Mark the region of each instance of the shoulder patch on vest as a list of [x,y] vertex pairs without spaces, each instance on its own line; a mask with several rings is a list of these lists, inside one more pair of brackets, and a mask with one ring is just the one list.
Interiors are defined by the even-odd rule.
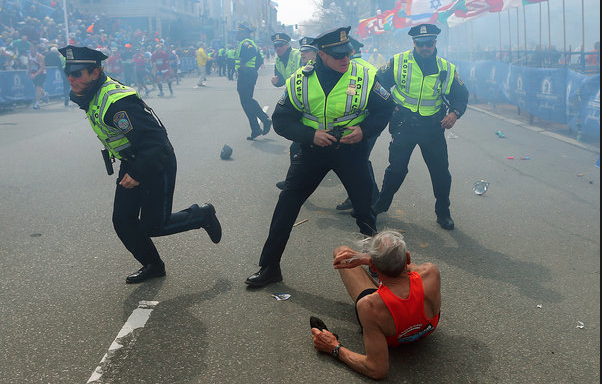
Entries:
[[378,81],[374,83],[373,91],[385,100],[388,100],[390,96],[390,94]]
[[279,99],[278,104],[282,106],[284,106],[287,98],[288,98],[288,94],[287,90],[285,90],[281,98]]
[[456,70],[454,76],[454,80],[456,80],[457,81],[459,85],[464,85],[464,84],[457,71]]
[[132,130],[133,128],[132,124],[126,112],[124,111],[118,111],[113,117],[113,123],[121,132],[125,134]]

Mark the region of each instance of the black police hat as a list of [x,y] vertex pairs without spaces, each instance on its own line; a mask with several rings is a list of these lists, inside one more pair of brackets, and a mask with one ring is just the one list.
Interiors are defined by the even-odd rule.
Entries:
[[59,51],[65,58],[65,72],[68,73],[74,72],[83,69],[93,67],[100,67],[103,60],[109,58],[105,54],[97,50],[94,50],[87,47],[78,47],[70,45],[59,49]]
[[237,29],[237,31],[247,32],[250,33],[254,32],[254,29],[252,28],[248,25],[244,23],[239,23]]
[[350,27],[343,27],[324,32],[315,38],[312,44],[316,46],[318,49],[323,51],[328,54],[334,53],[335,54],[345,54],[353,51],[353,47],[350,42],[349,35]]
[[288,44],[291,40],[290,36],[289,36],[285,33],[277,33],[271,36],[272,43],[273,41],[274,46],[282,46]]
[[442,30],[436,26],[432,24],[421,24],[411,28],[408,33],[414,40],[419,41],[423,41],[436,40],[437,36]]
[[364,48],[364,44],[355,39],[351,37],[350,38],[350,42],[352,45],[355,51],[359,51],[363,46]]
[[230,146],[226,145],[224,145],[220,153],[220,158],[223,160],[229,160],[231,157],[233,150]]
[[316,51],[318,50],[313,44],[314,39],[310,37],[303,37],[299,42],[300,48],[298,49],[302,52],[307,51]]

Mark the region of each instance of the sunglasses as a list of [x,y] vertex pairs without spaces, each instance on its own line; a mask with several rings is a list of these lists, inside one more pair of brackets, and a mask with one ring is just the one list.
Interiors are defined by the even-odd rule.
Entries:
[[88,71],[87,70],[90,68],[85,68],[85,69],[81,69],[76,71],[68,72],[65,69],[65,72],[66,76],[70,76],[74,78],[78,78],[82,77],[83,73],[84,70]]
[[432,40],[424,42],[415,41],[416,46],[419,47],[423,47],[425,46],[431,48],[429,47],[433,47],[436,41],[437,40]]
[[341,60],[347,57],[350,57],[352,53],[350,52],[348,53],[330,53],[329,55],[336,60]]

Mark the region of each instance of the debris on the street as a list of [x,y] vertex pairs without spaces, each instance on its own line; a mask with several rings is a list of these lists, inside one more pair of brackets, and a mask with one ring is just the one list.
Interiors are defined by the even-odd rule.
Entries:
[[476,195],[483,195],[487,191],[489,184],[490,183],[484,180],[481,180],[474,183],[473,190]]
[[288,300],[291,296],[290,294],[280,293],[275,293],[277,294],[272,294],[272,298],[273,296],[277,301],[281,301]]
[[294,224],[293,227],[295,227],[304,223],[308,221],[310,219],[306,219],[302,220]]

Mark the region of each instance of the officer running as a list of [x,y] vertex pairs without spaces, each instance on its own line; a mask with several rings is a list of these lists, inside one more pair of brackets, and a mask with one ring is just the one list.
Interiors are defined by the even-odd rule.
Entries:
[[151,278],[165,276],[165,267],[150,237],[169,235],[193,229],[204,228],[213,242],[218,244],[222,235],[221,227],[212,204],[205,204],[199,207],[196,203],[181,212],[171,213],[176,174],[176,158],[165,128],[153,112],[140,97],[135,90],[112,79],[105,74],[101,64],[108,57],[101,52],[84,47],[69,46],[58,50],[66,58],[65,69],[71,88],[70,98],[84,111],[94,131],[104,146],[103,154],[109,175],[113,174],[112,163],[115,157],[121,161],[115,196],[112,221],[116,233],[125,246],[142,265],[139,270],[127,276],[126,283],[139,283]]
[[387,90],[394,86],[393,96],[397,105],[389,126],[392,138],[389,148],[389,165],[385,171],[383,183],[379,197],[374,206],[374,214],[379,214],[388,210],[394,195],[401,186],[407,174],[410,157],[416,145],[420,146],[421,152],[430,173],[434,194],[436,199],[435,210],[437,221],[443,229],[451,230],[455,227],[450,212],[450,202],[451,176],[449,169],[447,146],[444,134],[445,129],[451,129],[455,123],[465,112],[468,100],[468,91],[456,71],[456,66],[437,56],[436,43],[437,36],[441,31],[437,26],[430,24],[421,24],[410,29],[409,34],[413,38],[414,49],[396,55],[378,71]]
[[[256,100],[253,98],[254,90],[258,76],[258,70],[263,63],[263,55],[253,40],[250,39],[251,34],[254,30],[244,24],[239,24],[237,32],[237,40],[240,40],[235,57],[235,70],[238,71],[237,85],[237,89],[242,107],[250,123],[251,134],[246,140],[252,140],[261,135],[265,135],[269,132],[272,122]],[[263,129],[259,127],[258,119],[262,121]]]
[[314,43],[319,50],[315,65],[310,64],[300,69],[288,80],[286,91],[278,103],[273,114],[274,128],[278,134],[301,145],[301,152],[291,164],[285,182],[285,187],[280,195],[273,214],[268,237],[263,248],[259,263],[262,269],[245,280],[250,286],[259,287],[282,280],[280,261],[294,223],[302,205],[315,190],[330,170],[335,172],[347,190],[355,208],[356,222],[362,234],[370,236],[376,233],[375,218],[371,209],[371,189],[367,158],[366,140],[379,134],[385,127],[394,107],[389,92],[384,89],[376,78],[376,73],[349,60],[353,50],[348,37],[350,27],[334,29],[323,33],[315,39]]

